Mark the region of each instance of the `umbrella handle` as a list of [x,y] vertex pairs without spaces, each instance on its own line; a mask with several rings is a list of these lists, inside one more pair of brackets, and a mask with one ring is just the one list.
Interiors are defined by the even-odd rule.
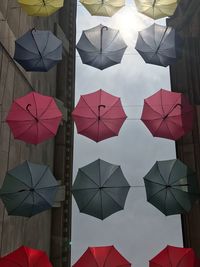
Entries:
[[30,104],[29,103],[26,107],[26,109],[29,113],[36,121],[37,122],[38,122],[38,118],[36,117],[30,112],[29,107],[30,106],[32,105]]
[[98,120],[100,120],[100,109],[101,107],[105,108],[107,106],[103,105],[98,105]]
[[102,53],[103,39],[103,32],[104,28],[106,30],[108,30],[108,27],[107,26],[103,26],[101,29],[101,34],[100,47],[100,53]]
[[165,115],[164,114],[163,119],[166,119],[173,110],[178,106],[180,106],[182,109],[182,105],[178,103],[177,104],[173,106],[169,112]]

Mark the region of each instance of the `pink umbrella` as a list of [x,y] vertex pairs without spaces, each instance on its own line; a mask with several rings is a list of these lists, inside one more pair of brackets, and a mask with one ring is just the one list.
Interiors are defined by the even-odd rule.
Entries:
[[142,114],[141,119],[150,131],[154,137],[161,137],[173,140],[177,140],[187,133],[191,131],[193,127],[194,111],[193,107],[190,104],[187,98],[181,93],[177,93],[169,91],[162,89],[144,100],[144,105]]
[[62,117],[62,114],[55,103],[54,99],[51,97],[42,95],[38,93],[32,92],[22,97],[15,100],[12,105],[6,120],[12,131],[15,138],[31,144],[37,144],[55,136]]
[[82,95],[76,107],[72,113],[72,116],[76,124],[77,129],[78,133],[83,135],[97,142],[104,140],[113,136],[118,136],[120,129],[126,118],[126,115],[123,109],[120,98],[112,95],[101,89],[93,93]]

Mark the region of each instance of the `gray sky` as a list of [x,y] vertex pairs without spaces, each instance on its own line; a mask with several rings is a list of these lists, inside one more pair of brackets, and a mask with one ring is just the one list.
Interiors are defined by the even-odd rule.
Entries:
[[[129,47],[126,51],[121,64],[109,68],[102,71],[83,64],[77,54],[76,87],[76,103],[81,95],[95,91],[101,88],[110,93],[121,98],[125,110],[128,117],[123,126],[118,137],[111,138],[96,144],[96,143],[81,135],[77,135],[75,130],[74,165],[74,178],[79,168],[99,158],[115,164],[121,165],[124,174],[131,185],[143,185],[143,177],[149,170],[157,160],[165,160],[175,158],[175,146],[173,141],[153,137],[143,123],[139,120],[141,113],[144,98],[149,96],[161,88],[170,89],[169,74],[169,69],[146,64],[134,48],[138,31],[143,29],[151,25],[154,21],[142,15],[137,12],[132,0],[127,0],[127,6],[111,18],[93,17],[82,6],[78,6],[77,23],[77,41],[79,40],[82,30],[88,29],[96,26],[100,23],[113,28],[119,29]],[[100,246],[113,245],[136,267],[141,267],[148,266],[148,261],[168,244],[173,245],[182,246],[180,215],[167,217],[146,201],[146,196],[144,188],[132,188],[129,192],[124,210],[114,214],[103,221],[95,218],[88,215],[79,213],[78,208],[73,198],[72,237],[72,264],[84,253],[88,246]],[[160,20],[155,23],[164,24],[164,20]]]

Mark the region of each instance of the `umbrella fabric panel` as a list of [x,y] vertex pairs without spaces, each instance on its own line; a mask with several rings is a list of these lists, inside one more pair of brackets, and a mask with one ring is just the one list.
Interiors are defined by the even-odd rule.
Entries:
[[60,61],[62,60],[62,42],[54,35],[49,31],[41,31],[33,29],[24,34],[24,35],[15,41],[15,50],[14,59],[27,71],[47,71]]
[[22,7],[27,14],[31,16],[49,16],[56,12],[59,9],[64,6],[64,0],[18,0],[18,2]]
[[91,15],[98,16],[106,16],[110,17],[112,16],[125,5],[125,1],[123,0],[80,0],[80,3],[89,11]]
[[138,11],[149,17],[153,19],[157,19],[162,18],[168,16],[172,16],[174,13],[177,6],[178,2],[177,0],[139,0],[135,0],[136,8],[137,6]]
[[22,246],[16,250],[5,256],[1,258],[0,259],[0,265],[3,267],[29,267],[37,265],[37,267],[52,267],[51,263],[50,262],[46,253],[40,250],[30,249],[32,248]]

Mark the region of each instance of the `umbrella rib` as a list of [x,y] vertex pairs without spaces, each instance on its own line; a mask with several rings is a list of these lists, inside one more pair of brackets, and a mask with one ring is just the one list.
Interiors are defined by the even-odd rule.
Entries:
[[[30,188],[30,186],[24,182],[22,181],[17,177],[16,177],[8,172],[8,175],[19,181],[21,181],[19,182]],[[6,194],[8,193],[4,193],[2,194]],[[0,190],[1,191],[1,188]],[[1,196],[1,193],[0,194]]]
[[146,178],[143,179],[146,180],[148,182],[153,183],[151,184],[156,184],[162,186],[166,186],[166,182],[165,184],[163,184],[149,180]]
[[166,188],[162,188],[164,189],[161,189],[152,195],[147,199],[149,201],[155,196],[159,193],[164,190],[166,190]]
[[170,266],[173,267],[170,256],[169,251],[169,249],[167,249],[167,252],[169,260]]
[[99,267],[98,263],[95,256],[94,255],[91,251],[91,249],[89,249],[90,252],[92,256],[93,260],[94,258],[94,262],[95,262],[97,267]]
[[[151,46],[146,42],[140,32],[140,36],[143,41],[150,49],[151,50],[147,52],[149,53],[149,52],[153,53],[152,50],[153,50]],[[139,51],[143,52],[143,51],[138,48]]]
[[[174,194],[173,195],[173,191],[172,193],[170,189],[170,192],[173,197],[178,204],[181,208],[182,209],[185,211],[185,209],[181,204],[176,198]],[[175,189],[173,188],[173,190],[177,190]]]
[[80,212],[84,212],[84,211],[93,199],[99,191],[98,189],[97,192],[94,193],[94,194],[88,201],[80,210]]
[[25,195],[25,197],[19,204],[16,208],[12,209],[9,213],[10,215],[12,213],[20,207],[30,195],[31,193],[30,191],[29,195],[28,193],[26,197]]
[[157,168],[160,175],[160,178],[161,176],[163,180],[165,185],[166,185],[166,182],[164,178],[161,173],[158,162],[157,163]]
[[114,248],[112,245],[108,253],[107,254],[107,255],[103,264],[103,267],[105,267],[106,261],[107,261],[109,256],[111,253],[111,252]]
[[43,172],[38,181],[34,186],[35,187],[39,184],[46,173],[49,167],[47,165]]
[[[155,112],[160,116],[162,116],[162,114],[157,111],[153,108],[155,106],[151,106],[146,100],[145,103],[149,108]],[[160,106],[160,105],[159,104],[159,106]]]
[[106,184],[104,183],[108,183],[107,182],[111,177],[120,167],[121,166],[117,166],[115,170],[109,175],[110,176],[106,178],[108,179],[103,183],[102,187]]
[[187,253],[188,255],[191,251],[191,250],[187,252],[186,252],[184,256],[183,254],[183,257],[178,261],[177,266],[178,267],[183,259],[187,256]]
[[[190,174],[189,175],[178,178],[177,180],[170,184],[173,185],[175,184],[173,183],[175,183],[180,180],[184,178],[193,177],[194,175],[194,173]],[[182,186],[181,183],[180,186]],[[177,185],[175,185],[175,186],[176,186]]]
[[[171,169],[170,174],[168,178],[168,185],[170,182],[170,180],[172,173],[177,161],[175,160]],[[168,129],[169,129],[169,128],[168,127]],[[179,180],[180,180],[180,179],[179,178]]]
[[46,198],[42,196],[39,192],[35,191],[35,195],[36,194],[40,197],[51,206],[52,206],[52,202],[51,204],[47,199],[44,199]]
[[98,187],[100,186],[93,180],[89,177],[89,174],[88,176],[80,167],[79,171],[81,172],[86,176],[88,177],[87,178],[91,181]]
[[[33,52],[32,50],[28,50],[27,48],[22,46],[21,44],[16,41],[17,45],[19,46],[24,50],[25,50],[30,53],[34,55],[37,55],[38,57],[38,54]],[[29,58],[28,60],[30,60]],[[17,59],[17,58],[16,57],[16,59]],[[23,58],[23,60],[24,60],[24,59]]]
[[97,117],[96,113],[92,110],[90,106],[85,99],[84,96],[81,96],[81,97],[87,106],[90,110],[95,116],[96,117]]
[[27,163],[27,164],[31,178],[31,186],[34,187],[34,185],[32,173],[28,162]]
[[112,196],[105,191],[103,190],[104,193],[109,197],[122,209],[123,209],[125,208],[121,206]]

